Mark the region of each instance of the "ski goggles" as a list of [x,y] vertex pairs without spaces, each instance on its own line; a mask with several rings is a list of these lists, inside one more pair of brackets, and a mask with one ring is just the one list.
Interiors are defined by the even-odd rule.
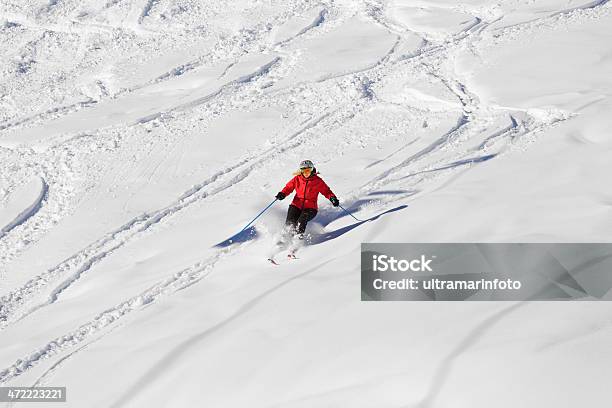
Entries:
[[300,167],[300,169],[301,171],[308,170],[312,171],[313,168],[311,167]]

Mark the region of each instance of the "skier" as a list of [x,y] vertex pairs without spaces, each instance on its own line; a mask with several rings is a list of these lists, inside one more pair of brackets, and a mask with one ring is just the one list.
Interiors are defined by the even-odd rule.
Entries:
[[339,206],[339,200],[319,175],[312,161],[305,160],[300,163],[299,171],[294,172],[294,176],[276,196],[277,200],[282,200],[288,195],[295,190],[296,193],[288,209],[285,225],[286,231],[296,236],[299,240],[303,239],[307,223],[316,216],[318,208],[317,201],[319,192],[328,199],[329,199],[334,207]]

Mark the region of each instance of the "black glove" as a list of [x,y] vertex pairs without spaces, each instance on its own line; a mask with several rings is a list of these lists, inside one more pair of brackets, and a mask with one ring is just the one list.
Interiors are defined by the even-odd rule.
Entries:
[[278,192],[276,196],[274,197],[279,200],[283,200],[286,196],[283,192]]
[[337,197],[333,196],[331,196],[330,199],[331,202],[334,207],[338,207],[339,205],[339,201]]

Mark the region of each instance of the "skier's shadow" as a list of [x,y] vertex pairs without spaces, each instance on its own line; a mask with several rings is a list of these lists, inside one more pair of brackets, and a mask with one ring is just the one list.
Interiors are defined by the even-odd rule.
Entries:
[[[324,228],[332,222],[345,217],[350,217],[350,214],[356,213],[365,208],[369,207],[376,200],[374,196],[401,196],[405,199],[418,193],[418,190],[381,190],[368,193],[366,198],[360,199],[349,203],[346,207],[346,212],[339,208],[327,208],[319,212],[311,224],[317,224]],[[407,207],[404,205],[384,212],[364,221],[373,220],[386,213],[395,211]]]
[[223,241],[213,246],[216,248],[224,248],[232,245],[249,241],[256,239],[258,235],[256,228],[252,226],[242,231]]
[[[359,221],[347,226],[340,228],[336,230],[320,234],[311,234],[307,242],[307,245],[316,245],[337,238],[342,235],[354,229],[367,222],[376,220],[382,216],[389,213],[401,210],[409,206],[406,205],[400,205],[400,206],[387,210],[381,213],[367,219]],[[342,217],[335,217],[331,220],[327,220],[323,226],[328,224],[332,221]]]
[[[314,245],[336,238],[366,222],[375,220],[385,214],[406,208],[407,204],[385,211],[373,217],[357,222],[353,224],[334,231],[321,234],[310,234],[310,239],[307,240],[307,245]],[[258,238],[258,233],[256,227],[252,226],[213,246],[216,248],[224,248],[232,245],[254,240]],[[311,223],[320,225],[323,229],[332,222],[341,218],[350,216],[346,212],[335,209],[333,210],[321,211]],[[403,190],[385,190],[369,193],[368,196],[385,195],[397,195],[402,194],[407,197],[416,194],[416,190],[409,191]],[[363,207],[372,203],[372,198],[358,200],[351,203],[347,206],[346,210],[351,213],[357,212]]]

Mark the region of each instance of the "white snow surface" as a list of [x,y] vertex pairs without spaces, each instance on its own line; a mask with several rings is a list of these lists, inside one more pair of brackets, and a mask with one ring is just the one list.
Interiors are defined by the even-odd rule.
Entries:
[[[612,4],[605,0],[511,0],[488,2],[481,0],[292,0],[257,1],[135,0],[24,0],[0,2],[0,385],[68,387],[68,402],[44,406],[73,407],[534,407],[607,406],[612,368],[612,306],[607,302],[495,302],[436,303],[360,302],[360,242],[609,242],[612,229]],[[317,217],[307,226],[313,241],[298,251],[298,258],[273,267],[265,259],[284,220],[288,199],[276,204],[243,233],[233,236],[270,203],[302,159],[311,159],[346,208],[365,223],[356,221],[322,199]]]

